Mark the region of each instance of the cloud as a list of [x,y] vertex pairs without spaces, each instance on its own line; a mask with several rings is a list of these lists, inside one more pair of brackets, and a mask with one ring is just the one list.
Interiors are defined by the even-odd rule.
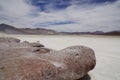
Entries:
[[[70,5],[63,9],[55,9],[54,10],[53,5],[50,4],[46,6],[44,6],[46,10],[40,10],[39,5],[37,6],[33,5],[30,1],[32,0],[1,0],[0,3],[0,23],[5,23],[10,24],[17,27],[29,27],[34,28],[39,27],[53,29],[59,31],[73,31],[71,32],[78,31],[94,31],[98,30],[105,31],[120,30],[120,9],[120,0],[113,2],[113,0],[110,1],[110,2],[103,0],[102,4],[101,2],[97,2],[89,3],[87,2],[91,0],[86,0],[87,3],[85,3],[85,0],[81,0],[81,2],[79,2],[80,5],[77,4],[79,3],[74,1],[76,0],[71,0],[71,2],[69,2]],[[39,1],[43,1],[42,3],[44,3],[45,2],[42,0],[37,0]],[[62,2],[61,5],[64,4],[64,2]],[[66,5],[67,3],[68,2],[65,2]]]
[[30,12],[31,8],[31,6],[27,5],[25,1],[26,0],[0,0],[0,6],[1,12],[0,13],[6,16],[11,16],[12,17],[16,16],[20,17],[25,15]]
[[64,30],[64,31],[68,29],[71,31],[94,31],[98,30],[107,31],[116,30],[120,30],[120,23],[119,25],[120,19],[120,10],[119,12],[120,1],[118,1],[114,3],[107,3],[95,5],[90,5],[88,4],[80,6],[73,5],[69,7],[65,10],[65,12],[71,20],[76,21],[77,21],[77,24],[74,24],[73,26],[73,24],[61,26],[60,24],[60,26],[58,25],[60,27],[51,26],[52,29],[61,30],[61,31]]
[[38,26],[38,27],[40,26],[44,27],[56,25],[62,25],[73,24],[77,22],[68,21],[64,21],[60,22],[59,20],[59,22],[55,21],[56,22],[48,22],[35,24],[34,26]]

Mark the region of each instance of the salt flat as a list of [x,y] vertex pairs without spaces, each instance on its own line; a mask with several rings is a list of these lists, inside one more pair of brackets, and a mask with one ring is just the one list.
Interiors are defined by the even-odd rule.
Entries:
[[0,37],[13,37],[18,38],[23,41],[25,41],[26,40],[31,42],[40,41],[40,43],[44,44],[46,47],[58,50],[62,49],[69,46],[78,45],[82,45],[87,46],[91,48],[95,51],[97,62],[95,69],[94,69],[91,71],[89,73],[91,77],[91,80],[119,80],[120,78],[120,36],[112,37],[114,36],[79,36],[73,35],[75,36],[71,35],[12,35],[0,34]]

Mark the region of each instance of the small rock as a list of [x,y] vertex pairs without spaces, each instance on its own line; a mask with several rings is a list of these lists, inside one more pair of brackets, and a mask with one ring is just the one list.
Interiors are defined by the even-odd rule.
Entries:
[[50,52],[50,49],[44,48],[40,48],[39,50],[39,54],[43,53],[47,53]]
[[33,47],[44,47],[44,45],[39,43],[31,43],[29,44]]
[[29,45],[29,42],[27,41],[23,41],[23,43],[28,43]]

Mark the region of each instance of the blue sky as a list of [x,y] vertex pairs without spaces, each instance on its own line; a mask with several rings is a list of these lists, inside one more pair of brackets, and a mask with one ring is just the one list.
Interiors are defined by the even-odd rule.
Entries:
[[9,24],[15,26],[19,28],[26,28],[24,27],[31,28],[44,28],[53,29],[59,31],[71,31],[73,32],[78,31],[82,32],[87,31],[107,31],[120,30],[120,0],[0,0],[0,23],[4,23]]

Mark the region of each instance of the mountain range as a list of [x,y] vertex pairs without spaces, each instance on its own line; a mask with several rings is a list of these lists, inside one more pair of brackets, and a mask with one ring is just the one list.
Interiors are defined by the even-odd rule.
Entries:
[[34,29],[28,28],[17,28],[13,26],[5,24],[0,24],[0,31],[1,33],[14,34],[57,34],[57,32],[53,30],[49,29],[38,28]]
[[79,35],[83,34],[98,35],[114,35],[112,36],[116,35],[120,35],[120,30],[108,32],[99,31],[91,32],[58,32],[54,30],[41,28],[37,28],[33,29],[29,28],[17,28],[13,26],[6,24],[2,23],[4,24],[0,24],[0,33],[13,34],[35,34],[33,35],[37,34],[40,35],[38,34],[49,35]]

